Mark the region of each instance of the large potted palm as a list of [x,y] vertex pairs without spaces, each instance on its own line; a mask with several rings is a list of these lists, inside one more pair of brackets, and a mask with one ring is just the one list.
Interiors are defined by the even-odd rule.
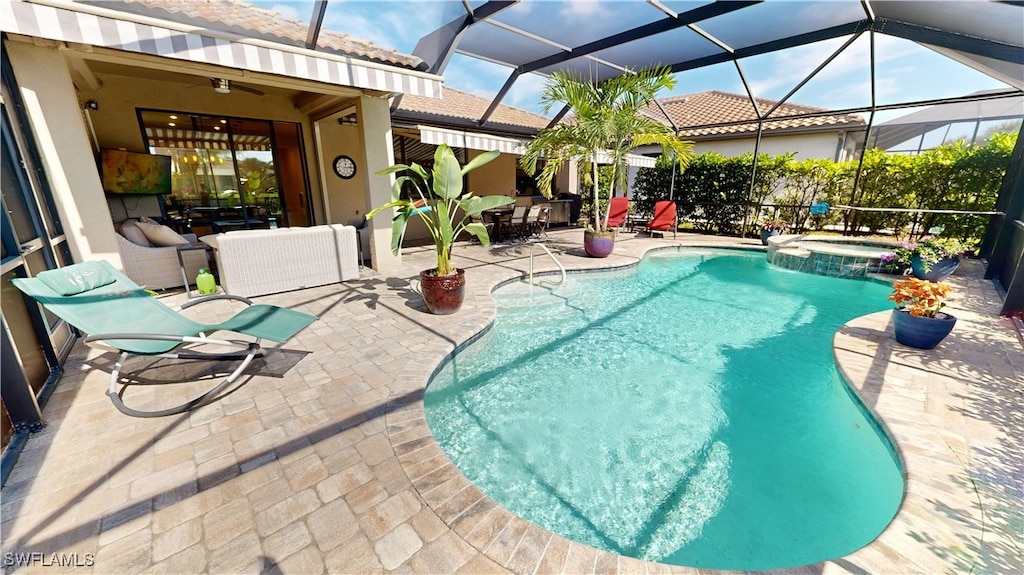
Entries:
[[599,205],[598,159],[603,153],[611,167],[609,197],[618,189],[625,189],[627,174],[627,154],[636,147],[646,145],[660,145],[662,150],[661,160],[666,163],[675,160],[682,172],[692,154],[692,142],[682,140],[666,125],[641,112],[653,103],[660,89],[672,89],[676,82],[667,67],[644,69],[635,73],[627,73],[602,82],[588,80],[568,72],[554,72],[540,96],[544,111],[548,113],[556,104],[570,106],[575,114],[570,120],[540,131],[530,143],[520,161],[521,167],[531,175],[536,174],[538,165],[543,160],[543,166],[537,179],[539,189],[550,198],[553,178],[569,160],[578,160],[584,183],[593,189],[592,213],[584,238],[584,246],[589,256],[606,257],[614,249],[615,231],[609,227],[610,203],[602,215]]
[[[367,215],[368,220],[385,209],[395,209],[392,224],[392,252],[397,256],[400,252],[408,221],[414,216],[420,217],[428,230],[435,245],[437,266],[420,272],[420,289],[429,312],[440,315],[455,313],[461,307],[464,298],[465,270],[451,266],[451,251],[453,243],[464,231],[476,236],[484,246],[489,244],[489,235],[483,223],[471,221],[473,217],[486,210],[513,203],[514,199],[504,196],[475,196],[470,192],[463,193],[463,178],[468,172],[493,160],[500,154],[497,150],[482,153],[462,167],[449,146],[442,144],[436,150],[431,173],[415,162],[410,165],[398,164],[377,172],[378,177],[399,173],[392,185],[392,201],[373,209]],[[403,190],[410,191],[406,198]]]

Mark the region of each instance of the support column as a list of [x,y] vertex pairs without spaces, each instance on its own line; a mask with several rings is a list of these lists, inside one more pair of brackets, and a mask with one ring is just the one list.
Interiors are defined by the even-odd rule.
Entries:
[[110,213],[97,170],[95,156],[68,67],[57,47],[45,47],[17,41],[6,41],[6,47],[44,167],[74,260],[104,259],[121,268],[121,260]]
[[[367,184],[365,190],[367,207],[373,208],[389,202],[391,198],[391,187],[395,175],[389,177],[375,176],[376,172],[394,164],[394,156],[390,110],[387,98],[367,96],[359,96],[357,107],[360,127],[362,134],[366,163]],[[391,222],[394,211],[388,210],[379,214],[368,222],[370,230],[370,253],[373,269],[382,272],[397,270],[401,264],[401,257],[393,255],[391,251]]]

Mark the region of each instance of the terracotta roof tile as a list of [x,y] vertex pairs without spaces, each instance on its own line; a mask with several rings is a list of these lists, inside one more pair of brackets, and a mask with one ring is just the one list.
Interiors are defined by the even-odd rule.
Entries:
[[[681,136],[689,138],[705,136],[752,133],[757,131],[756,115],[748,96],[715,90],[660,99],[660,103],[675,125],[680,128]],[[856,115],[835,114],[791,119],[764,123],[764,131],[810,129],[828,126],[864,125],[864,120]],[[785,103],[773,113],[772,117],[801,115],[827,112],[827,109],[791,103]],[[763,114],[776,104],[775,100],[757,98],[758,106]],[[667,123],[665,116],[655,105],[644,111],[651,116]],[[752,122],[703,128],[686,128],[697,126],[745,121]]]
[[[78,0],[83,3],[188,25],[230,32],[240,35],[300,47],[305,46],[309,22],[288,18],[276,12],[263,9],[239,0]],[[317,50],[409,69],[425,69],[425,64],[418,57],[401,53],[348,35],[322,28],[318,40]]]
[[[398,110],[458,120],[480,120],[490,104],[491,100],[464,92],[445,86],[441,99],[418,96],[407,94],[402,97]],[[550,120],[540,115],[510,106],[500,104],[488,120],[488,125],[494,124],[538,130],[547,126]]]

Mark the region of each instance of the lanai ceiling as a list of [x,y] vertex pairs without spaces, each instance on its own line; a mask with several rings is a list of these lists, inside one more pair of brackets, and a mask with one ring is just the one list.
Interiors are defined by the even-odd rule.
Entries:
[[601,80],[653,64],[668,65],[675,73],[835,38],[850,38],[844,47],[864,33],[879,33],[914,41],[1024,91],[1024,6],[1019,2],[943,1],[748,1],[702,2],[662,0],[637,1],[634,10],[615,12],[626,17],[570,22],[564,18],[564,2],[494,0],[464,3],[467,14],[422,37],[413,53],[425,61],[430,71],[443,74],[453,53],[509,66],[510,76],[492,103],[492,111],[523,73],[549,74],[560,69]]

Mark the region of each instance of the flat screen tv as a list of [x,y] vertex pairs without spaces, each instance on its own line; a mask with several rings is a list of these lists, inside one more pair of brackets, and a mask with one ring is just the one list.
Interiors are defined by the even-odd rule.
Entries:
[[171,193],[171,157],[167,156],[105,149],[100,152],[100,172],[104,193],[111,194],[157,195]]

